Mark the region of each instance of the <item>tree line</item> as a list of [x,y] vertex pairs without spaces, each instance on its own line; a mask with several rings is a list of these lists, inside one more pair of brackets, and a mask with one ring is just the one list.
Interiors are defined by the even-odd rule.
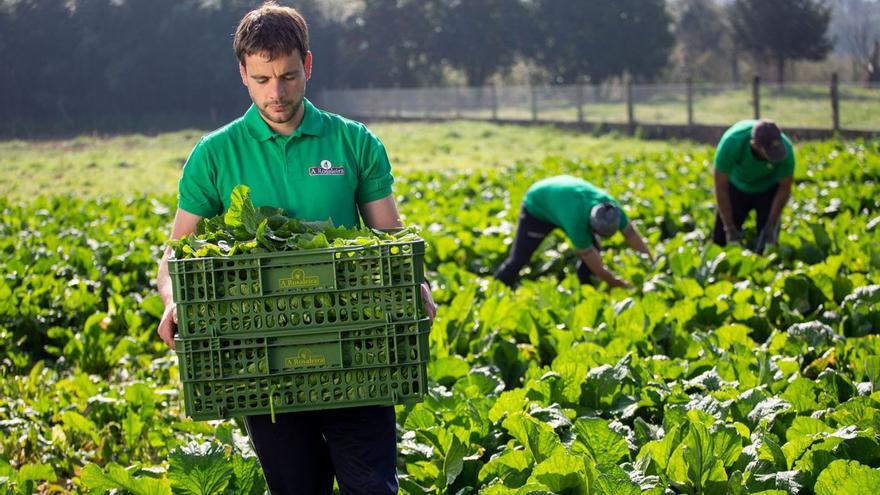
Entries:
[[[626,77],[646,82],[681,74],[710,78],[725,70],[736,79],[736,61],[744,55],[775,64],[781,80],[787,60],[824,58],[832,46],[828,30],[832,7],[824,0],[737,0],[720,4],[713,0],[595,0],[574,2],[555,0],[297,0],[279,2],[297,7],[309,20],[315,67],[309,90],[311,95],[324,88],[405,87],[458,84],[479,86],[510,73],[514,67],[526,66],[531,82],[553,84],[602,83]],[[210,126],[240,114],[248,100],[239,80],[231,47],[233,30],[243,14],[262,2],[251,0],[0,0],[0,133],[37,133],[63,129],[88,130],[164,129],[185,126]]]

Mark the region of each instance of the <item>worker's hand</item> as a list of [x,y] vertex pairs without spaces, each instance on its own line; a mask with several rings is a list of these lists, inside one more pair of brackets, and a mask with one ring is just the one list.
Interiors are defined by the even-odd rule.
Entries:
[[430,321],[432,321],[436,315],[437,309],[432,297],[431,288],[429,282],[427,281],[423,281],[420,287],[422,299],[424,304],[424,310]]
[[742,234],[736,227],[731,225],[732,226],[725,226],[724,228],[726,240],[727,244],[741,244],[742,238]]
[[177,317],[176,304],[172,303],[166,306],[161,320],[157,329],[157,332],[162,340],[172,349],[175,349],[174,336],[177,331]]
[[765,246],[772,246],[776,245],[778,240],[779,224],[777,223],[772,224],[768,223],[763,230]]

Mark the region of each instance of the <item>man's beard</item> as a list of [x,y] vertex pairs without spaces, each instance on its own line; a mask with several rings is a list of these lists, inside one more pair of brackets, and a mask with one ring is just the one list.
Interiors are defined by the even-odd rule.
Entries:
[[[275,118],[270,114],[266,111],[261,108],[259,109],[264,118],[274,123],[279,124],[284,124],[292,120],[299,110],[303,103],[303,99],[301,97],[298,101],[294,102],[288,102],[292,103],[292,107],[289,113],[285,113],[281,119]],[[274,103],[270,103],[270,104],[266,106],[270,106]]]

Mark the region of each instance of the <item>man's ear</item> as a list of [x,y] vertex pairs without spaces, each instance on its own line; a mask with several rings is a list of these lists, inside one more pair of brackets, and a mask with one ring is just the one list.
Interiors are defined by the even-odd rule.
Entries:
[[243,85],[247,86],[247,73],[246,69],[244,65],[240,63],[239,66],[240,75],[242,82]]
[[304,62],[304,66],[305,76],[307,80],[311,77],[312,63],[312,53],[307,50],[306,55]]

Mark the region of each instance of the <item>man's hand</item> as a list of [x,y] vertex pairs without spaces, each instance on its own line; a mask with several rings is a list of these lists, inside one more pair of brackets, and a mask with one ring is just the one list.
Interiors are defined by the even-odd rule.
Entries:
[[772,246],[777,244],[778,239],[779,227],[778,222],[773,224],[767,224],[764,229],[764,237],[766,246]]
[[773,246],[777,243],[779,227],[778,223],[772,223],[768,222],[762,230],[758,237],[758,239],[755,251],[759,254],[763,254],[763,251],[769,246]]
[[[177,327],[177,317],[176,306],[173,301],[173,295],[172,284],[168,269],[168,259],[173,253],[171,248],[167,246],[158,266],[156,283],[158,292],[165,305],[163,316],[157,329],[157,333],[170,348],[174,350],[174,337]],[[172,241],[196,232],[197,226],[202,217],[178,209],[175,218],[171,236]]]
[[423,281],[420,287],[422,297],[424,305],[424,309],[431,322],[436,316],[437,309],[432,297],[431,287],[428,281]]
[[735,226],[731,225],[732,226],[725,226],[724,228],[726,240],[727,244],[740,244],[742,240],[742,234]]
[[160,337],[171,349],[175,349],[174,340],[174,336],[177,331],[177,317],[176,304],[172,303],[165,307],[165,310],[157,330]]
[[629,286],[626,282],[618,278],[606,268],[602,260],[601,256],[596,248],[592,247],[585,250],[578,251],[578,256],[590,271],[594,275],[609,285],[609,287],[615,287],[628,288]]

